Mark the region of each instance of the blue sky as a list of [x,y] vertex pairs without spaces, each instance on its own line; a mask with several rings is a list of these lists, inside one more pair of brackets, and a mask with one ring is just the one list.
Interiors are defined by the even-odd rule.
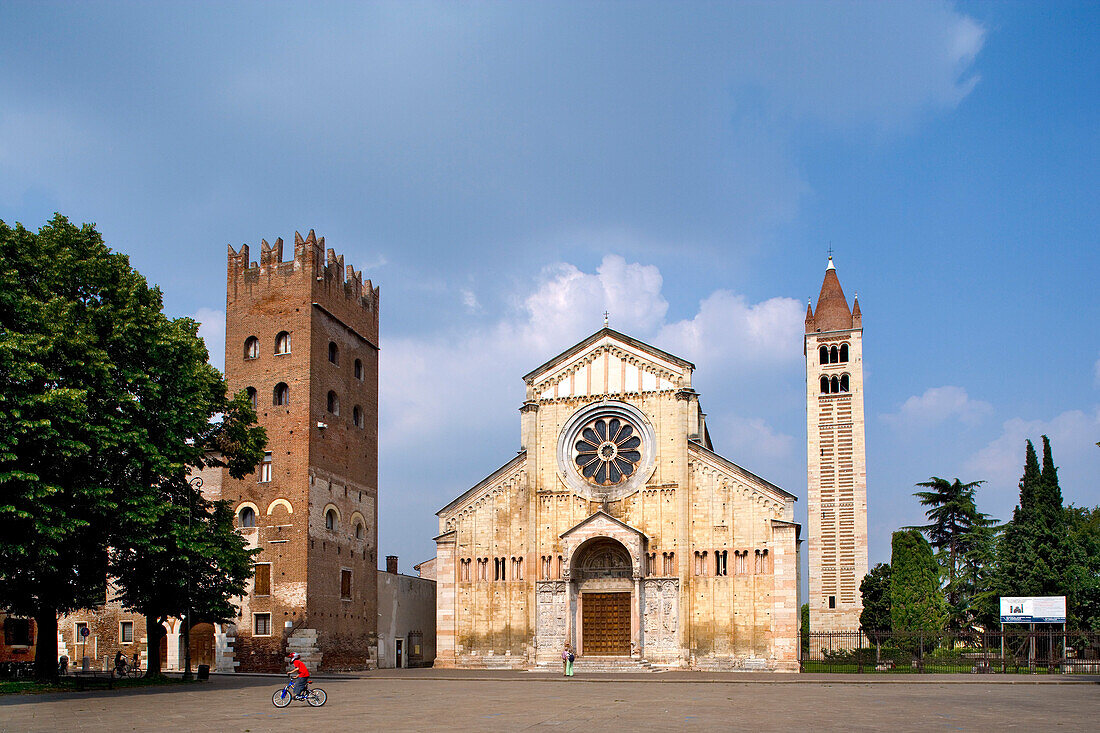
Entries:
[[0,5],[0,219],[37,228],[56,211],[98,225],[106,240],[163,289],[170,313],[196,316],[221,363],[225,248],[313,230],[383,289],[379,554],[400,554],[404,568],[434,554],[435,511],[511,457],[518,446],[522,374],[597,329],[607,308],[613,326],[691,360],[717,450],[798,495],[805,516],[805,433],[802,322],[807,296],[817,297],[830,244],[847,294],[859,293],[864,316],[871,561],[888,560],[890,531],[921,520],[912,485],[933,475],[989,481],[979,494],[980,508],[1004,519],[1015,505],[1025,437],[1051,436],[1067,502],[1100,504],[1100,320],[1097,192],[1100,166],[1100,6],[1094,3],[570,3],[220,4],[8,2]]

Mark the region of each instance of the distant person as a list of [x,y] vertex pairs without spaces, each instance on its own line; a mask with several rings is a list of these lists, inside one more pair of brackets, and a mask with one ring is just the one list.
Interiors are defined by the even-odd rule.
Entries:
[[573,665],[575,658],[575,656],[568,642],[564,647],[562,654],[564,676],[573,676]]
[[116,674],[121,675],[125,672],[127,662],[120,649],[116,653],[114,660],[114,667]]
[[294,669],[290,674],[295,679],[295,683],[292,689],[292,695],[298,697],[305,694],[310,674],[308,669],[304,662],[301,661],[300,654],[296,652],[289,655]]

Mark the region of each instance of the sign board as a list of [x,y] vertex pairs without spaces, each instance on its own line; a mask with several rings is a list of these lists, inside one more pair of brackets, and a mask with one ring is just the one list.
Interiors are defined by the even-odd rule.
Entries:
[[1054,596],[1050,597],[1000,597],[1000,623],[1066,623],[1066,596]]
[[82,637],[86,638],[90,635],[90,631],[88,627],[84,626],[80,628],[80,633]]

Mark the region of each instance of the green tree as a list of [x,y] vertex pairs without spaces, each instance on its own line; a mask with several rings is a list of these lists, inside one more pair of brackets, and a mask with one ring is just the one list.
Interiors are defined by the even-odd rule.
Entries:
[[873,639],[875,634],[890,631],[892,627],[891,610],[891,565],[887,563],[879,563],[862,579],[860,587],[863,608],[860,614],[860,627],[864,634]]
[[952,482],[938,477],[931,477],[928,481],[916,485],[930,490],[915,493],[927,510],[928,524],[914,527],[927,535],[943,573],[946,599],[949,613],[948,624],[954,628],[965,628],[973,618],[972,599],[974,591],[973,583],[976,570],[968,564],[983,551],[982,544],[988,542],[989,532],[983,530],[992,529],[996,522],[977,510],[974,491],[985,482],[977,481],[964,484],[957,478]]
[[892,547],[890,581],[890,604],[891,628],[895,632],[936,631],[943,628],[946,617],[945,602],[940,583],[939,569],[929,544],[918,529],[895,531],[892,537]]
[[1075,589],[1074,610],[1078,628],[1100,630],[1100,506],[1091,508],[1070,506],[1065,509],[1067,530],[1071,544],[1080,548],[1084,560],[1073,572],[1071,584]]
[[802,650],[801,659],[807,659],[810,651],[810,616],[808,603],[804,603],[800,609],[800,626],[801,648]]
[[[226,396],[224,380],[206,362],[207,356],[193,321],[164,317],[160,292],[130,267],[127,257],[110,251],[92,224],[78,228],[58,214],[37,233],[0,223],[0,425],[0,591],[0,601],[9,612],[34,615],[37,626],[36,671],[40,678],[56,677],[57,614],[105,602],[109,547],[124,549],[144,528],[155,532],[170,492],[193,469],[206,465],[204,446],[228,447],[225,463],[238,472],[258,462],[255,445],[264,435]],[[111,562],[118,584],[129,580],[129,567]],[[210,417],[222,411],[229,419],[213,424]]]

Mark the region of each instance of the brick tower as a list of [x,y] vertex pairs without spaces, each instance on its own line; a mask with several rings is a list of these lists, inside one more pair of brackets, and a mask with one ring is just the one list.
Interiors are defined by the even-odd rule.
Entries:
[[225,370],[230,391],[248,390],[268,438],[267,453],[256,473],[238,481],[225,476],[221,495],[235,507],[238,526],[251,545],[261,549],[254,578],[242,605],[233,652],[239,670],[284,670],[286,651],[298,651],[313,665],[328,668],[364,666],[377,629],[376,551],[377,531],[378,289],[342,260],[311,231],[305,239],[296,233],[293,260],[282,262],[283,241],[262,242],[259,262],[250,262],[248,245],[228,249]]
[[805,343],[807,394],[809,599],[811,631],[858,630],[862,607],[859,585],[868,568],[865,437],[862,355],[862,319],[857,298],[850,310],[830,255],[816,309],[807,308]]

